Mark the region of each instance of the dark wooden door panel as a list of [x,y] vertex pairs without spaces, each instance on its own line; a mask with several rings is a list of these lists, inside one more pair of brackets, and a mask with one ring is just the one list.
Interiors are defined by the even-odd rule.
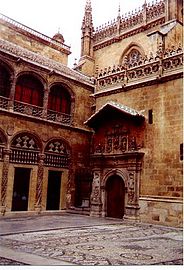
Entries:
[[124,191],[125,191],[123,179],[122,179],[118,176],[113,176],[108,179],[106,188],[107,194],[107,216],[117,218],[123,218],[124,212],[124,195],[125,197]]

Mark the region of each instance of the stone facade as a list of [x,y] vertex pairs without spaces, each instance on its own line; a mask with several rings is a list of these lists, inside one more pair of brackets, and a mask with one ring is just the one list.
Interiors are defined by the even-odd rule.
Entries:
[[[1,213],[4,215],[21,211],[36,213],[51,210],[66,210],[80,213],[84,212],[94,216],[106,216],[133,219],[145,222],[175,226],[182,226],[182,194],[183,190],[182,175],[182,111],[183,64],[182,35],[182,1],[161,0],[151,4],[145,1],[139,10],[123,17],[119,9],[116,19],[94,30],[92,18],[91,0],[87,0],[82,25],[81,48],[81,59],[72,70],[66,66],[70,48],[64,44],[64,37],[59,32],[51,39],[2,15],[0,19],[1,38],[0,43],[0,111],[0,151]],[[26,200],[17,180],[21,173],[27,175],[28,183]],[[56,197],[52,200],[50,182],[54,183]],[[25,201],[18,202],[17,190]],[[39,92],[32,88],[32,83],[38,87]],[[53,200],[57,200],[57,207],[52,205]],[[34,94],[28,94],[31,87]]]
[[[94,171],[100,174],[98,197],[99,203],[92,204],[91,215],[106,216],[108,213],[107,208],[108,196],[107,185],[103,183],[104,172],[113,170],[115,174],[120,175],[116,171],[120,172],[125,185],[124,205],[125,210],[124,217],[128,216],[133,218],[148,222],[178,226],[182,226],[182,198],[183,188],[182,175],[183,175],[181,154],[182,144],[182,113],[183,109],[182,96],[183,81],[182,76],[183,59],[182,44],[182,2],[165,0],[150,4],[145,1],[138,11],[127,14],[123,17],[119,12],[116,19],[97,28],[92,37],[94,53],[93,57],[95,61],[94,65],[96,84],[94,95],[95,101],[95,109],[94,114],[86,123],[96,131],[93,140],[94,147],[91,157]],[[127,197],[131,197],[130,192],[127,187],[130,178],[122,174],[125,169],[127,175],[131,172],[131,163],[135,164],[132,159],[137,149],[131,152],[128,147],[125,152],[120,145],[115,152],[111,149],[115,141],[121,140],[114,135],[108,138],[108,131],[114,124],[127,128],[129,138],[134,136],[139,146],[138,154],[143,154],[139,164],[140,174],[136,173],[138,189],[135,194],[139,199],[130,209]],[[127,106],[144,115],[144,122],[141,131],[137,132],[137,123],[130,127],[131,120],[122,113],[121,121],[114,123],[116,116],[106,109],[112,102],[120,107]],[[98,189],[94,183],[94,191]],[[83,72],[86,66],[83,62]],[[92,30],[92,19],[90,27]]]

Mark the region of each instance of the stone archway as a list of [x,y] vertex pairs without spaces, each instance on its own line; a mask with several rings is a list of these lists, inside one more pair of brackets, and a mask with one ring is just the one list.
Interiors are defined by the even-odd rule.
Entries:
[[125,184],[123,180],[119,175],[115,174],[113,175],[112,175],[107,179],[106,186],[106,216],[108,217],[119,218],[123,218],[125,211]]

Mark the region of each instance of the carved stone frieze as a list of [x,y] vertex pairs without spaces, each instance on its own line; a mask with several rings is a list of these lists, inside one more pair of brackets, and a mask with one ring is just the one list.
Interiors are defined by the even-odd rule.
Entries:
[[94,173],[92,186],[91,201],[92,205],[94,203],[100,203],[100,172],[96,172],[96,170]]

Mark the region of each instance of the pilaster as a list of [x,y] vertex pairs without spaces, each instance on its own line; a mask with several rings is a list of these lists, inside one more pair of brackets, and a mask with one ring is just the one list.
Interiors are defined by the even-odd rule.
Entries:
[[4,215],[6,211],[6,203],[7,189],[8,179],[9,165],[10,155],[11,151],[8,149],[3,149],[3,164],[2,173],[1,190],[1,214]]
[[45,155],[43,154],[39,154],[39,161],[38,165],[37,182],[36,190],[35,207],[35,212],[36,210],[39,214],[41,212],[42,208],[42,196],[43,184],[43,180],[44,164],[44,159]]

